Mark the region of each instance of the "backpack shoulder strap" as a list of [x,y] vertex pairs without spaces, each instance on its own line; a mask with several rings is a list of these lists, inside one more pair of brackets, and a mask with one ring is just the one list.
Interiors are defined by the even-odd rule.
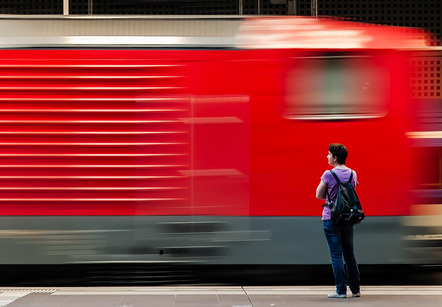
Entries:
[[348,183],[350,183],[351,185],[353,175],[353,171],[351,169],[351,173]]
[[331,170],[330,171],[331,173],[339,185],[340,184],[341,184],[340,180],[339,179],[335,173]]

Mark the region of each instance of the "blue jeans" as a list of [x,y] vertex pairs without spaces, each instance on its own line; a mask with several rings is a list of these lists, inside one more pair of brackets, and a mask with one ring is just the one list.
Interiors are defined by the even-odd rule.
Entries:
[[[354,226],[348,226],[337,229],[334,226],[332,220],[323,220],[323,227],[329,249],[336,286],[337,287],[336,292],[339,294],[346,294],[347,288],[346,290],[347,282],[352,293],[358,293],[360,290],[360,276],[357,263],[353,251],[353,246]],[[346,264],[346,269],[345,269],[342,256],[343,256]]]

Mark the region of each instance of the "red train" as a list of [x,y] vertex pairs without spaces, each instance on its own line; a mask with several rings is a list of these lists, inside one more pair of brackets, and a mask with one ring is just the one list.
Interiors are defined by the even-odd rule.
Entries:
[[413,154],[411,132],[416,131],[415,107],[410,98],[408,59],[416,50],[426,48],[426,35],[407,29],[310,18],[195,17],[127,18],[1,18],[0,83],[0,240],[2,264],[57,264],[128,263],[218,265],[313,265],[329,263],[320,217],[322,203],[314,198],[315,189],[327,164],[327,145],[333,142],[345,143],[349,150],[348,166],[357,170],[360,184],[357,190],[368,218],[357,227],[356,252],[360,264],[412,264],[420,261],[407,253],[403,230],[404,218],[410,215]]

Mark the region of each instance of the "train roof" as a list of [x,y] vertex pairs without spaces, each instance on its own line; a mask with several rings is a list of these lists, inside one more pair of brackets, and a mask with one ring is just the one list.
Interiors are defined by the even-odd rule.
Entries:
[[224,16],[80,16],[20,16],[0,15],[0,48],[28,48],[61,47],[72,48],[106,47],[175,48],[225,48],[248,49],[360,49],[421,49],[427,47],[429,36],[424,31],[419,29],[367,24],[322,18],[306,17],[284,17]]

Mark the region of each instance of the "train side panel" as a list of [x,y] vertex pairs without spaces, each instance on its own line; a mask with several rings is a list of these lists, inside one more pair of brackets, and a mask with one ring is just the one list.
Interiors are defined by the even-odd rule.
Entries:
[[[320,213],[320,204],[311,197],[322,173],[326,168],[327,144],[334,142],[346,143],[350,151],[348,165],[357,170],[361,184],[358,189],[368,215],[407,215],[409,206],[409,145],[405,135],[410,118],[403,58],[391,53],[364,54],[382,73],[388,85],[372,97],[383,101],[384,113],[373,118],[339,119],[310,119],[296,118],[297,109],[302,113],[303,105],[296,105],[300,100],[293,101],[293,88],[298,82],[304,87],[315,80],[296,72],[306,58],[328,57],[314,52],[278,51],[76,51],[72,50],[22,51],[3,51],[3,104],[2,137],[3,183],[2,212],[6,215],[232,215],[313,216]],[[316,91],[327,91],[323,84]],[[351,73],[365,75],[362,70]]]
[[[333,142],[346,143],[350,152],[348,166],[357,170],[360,184],[358,191],[368,218],[358,227],[360,263],[401,263],[400,216],[409,214],[408,145],[406,136],[409,114],[406,86],[401,81],[406,75],[402,57],[390,52],[360,51],[356,53],[340,50],[323,53],[311,50],[75,50],[1,50],[2,88],[1,152],[2,165],[1,178],[2,246],[11,252],[2,255],[2,264],[121,262],[224,264],[323,264],[329,263],[320,225],[321,201],[314,199],[314,192],[326,165],[327,145]],[[295,93],[305,87],[318,86],[309,84],[311,77],[302,78],[301,68],[318,60],[334,66],[336,56],[343,65],[347,58],[364,57],[388,77],[388,84],[377,94],[386,112],[368,118],[323,119],[296,118],[306,116],[306,98]],[[390,230],[379,240],[373,228]],[[317,92],[329,93],[329,85],[320,83]],[[335,71],[344,79],[345,71],[338,65]]]

